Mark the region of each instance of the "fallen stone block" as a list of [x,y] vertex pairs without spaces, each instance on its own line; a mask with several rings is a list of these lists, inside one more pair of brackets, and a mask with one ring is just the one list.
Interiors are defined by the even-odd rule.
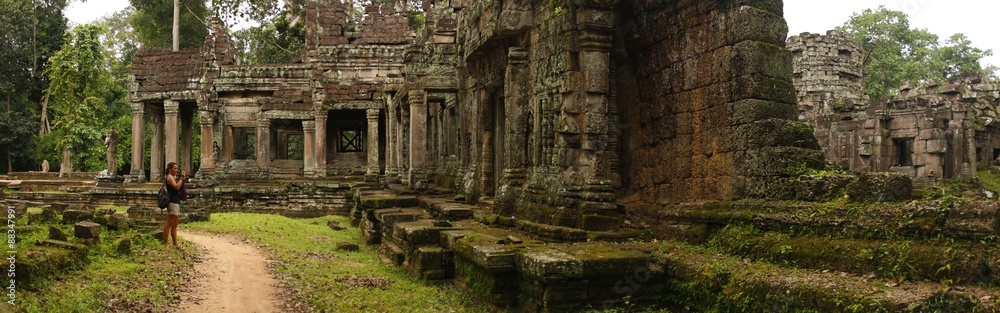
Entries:
[[187,214],[188,219],[193,222],[206,222],[210,220],[211,212],[200,211],[198,212],[194,212]]
[[342,251],[355,252],[359,250],[359,245],[354,243],[346,242],[341,242],[337,244],[337,248],[335,248],[339,251]]
[[99,238],[101,231],[101,225],[96,223],[87,221],[82,221],[84,222],[79,222],[74,225],[74,235],[75,237],[84,239]]
[[327,224],[328,227],[335,231],[340,231],[345,229],[340,223],[335,220],[329,220]]
[[63,212],[63,223],[68,224],[75,224],[75,223],[87,220],[94,220],[94,211],[76,210],[72,209],[68,209]]
[[65,234],[58,228],[54,226],[49,226],[49,234],[48,239],[60,241],[67,241],[67,238]]

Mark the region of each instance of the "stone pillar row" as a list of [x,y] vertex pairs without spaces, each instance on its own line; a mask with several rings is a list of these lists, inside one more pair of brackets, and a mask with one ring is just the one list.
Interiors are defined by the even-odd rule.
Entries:
[[257,119],[256,138],[256,158],[258,167],[262,170],[266,171],[269,169],[270,161],[270,125],[271,119],[261,117]]
[[[179,162],[182,170],[191,173],[193,168],[192,156],[193,146],[193,120],[194,110],[181,112],[179,100],[166,99],[163,103],[163,111],[152,110],[150,116],[152,124],[152,142],[150,146],[150,182],[161,182],[165,176],[165,165],[171,162]],[[143,181],[144,166],[145,104],[141,102],[133,102],[132,107],[132,167],[130,171],[131,182],[139,182]],[[214,169],[214,163],[211,157],[213,138],[212,128],[213,122],[208,112],[203,112],[202,119],[202,167]],[[181,160],[177,160],[179,151]],[[181,130],[177,129],[180,122]]]

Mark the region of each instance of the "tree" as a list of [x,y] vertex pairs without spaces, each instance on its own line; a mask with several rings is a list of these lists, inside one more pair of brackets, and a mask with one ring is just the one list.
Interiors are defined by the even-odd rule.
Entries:
[[85,170],[104,168],[104,147],[101,143],[110,121],[113,122],[122,117],[122,105],[125,93],[121,84],[114,82],[107,59],[108,52],[100,42],[100,36],[106,31],[100,26],[89,24],[76,27],[68,33],[65,45],[49,61],[49,66],[45,74],[51,80],[47,92],[53,112],[53,133],[49,135],[62,153],[63,159],[61,173],[72,170],[64,166],[79,167]]
[[[42,73],[45,69],[48,58],[62,46],[63,36],[67,23],[61,12],[66,5],[66,0],[2,0],[0,4],[0,60],[0,95],[0,133],[4,134],[0,140],[0,157],[5,159],[0,168],[10,171],[16,169],[38,169],[38,157],[32,153],[37,150],[37,134],[41,115],[42,93],[49,83]],[[30,128],[36,128],[29,134],[22,131]]]
[[912,29],[909,24],[908,16],[904,12],[890,10],[882,6],[875,10],[869,9],[853,14],[845,24],[837,29],[851,35],[853,40],[860,45],[865,54],[865,90],[873,100],[889,96],[904,82],[916,82],[932,79],[947,79],[965,70],[982,70],[978,62],[981,58],[990,54],[989,50],[984,51],[971,47],[971,43],[960,33],[950,39],[947,46],[941,47],[937,36],[924,29]]
[[[172,36],[174,5],[172,0],[130,0],[130,4],[136,9],[131,21],[140,43],[146,48],[170,48],[172,44]],[[180,5],[180,19],[179,23],[181,36],[179,44],[180,48],[201,47],[208,32],[208,21],[209,11],[204,0],[181,0]]]
[[944,46],[939,47],[935,53],[934,58],[934,68],[938,70],[937,78],[946,79],[954,78],[967,73],[986,73],[980,62],[983,58],[992,55],[992,51],[988,49],[984,50],[973,47],[971,41],[964,34],[958,33],[953,35],[946,41]]
[[301,55],[305,48],[305,38],[304,23],[290,13],[277,16],[272,22],[258,26],[246,28],[233,33],[241,59],[251,64],[286,63],[296,56]]

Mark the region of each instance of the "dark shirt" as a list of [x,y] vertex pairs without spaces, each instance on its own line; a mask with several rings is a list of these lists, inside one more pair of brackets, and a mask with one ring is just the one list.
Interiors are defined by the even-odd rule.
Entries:
[[[166,188],[170,197],[170,203],[176,203],[180,205],[181,201],[178,189],[174,189],[167,181],[166,185],[167,184],[168,188]],[[169,178],[164,178],[167,179]]]

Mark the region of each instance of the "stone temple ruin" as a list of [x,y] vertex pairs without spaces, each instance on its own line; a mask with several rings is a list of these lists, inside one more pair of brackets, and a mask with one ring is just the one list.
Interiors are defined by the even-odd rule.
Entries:
[[805,33],[788,39],[788,49],[792,51],[795,70],[793,76],[797,91],[800,115],[799,119],[813,124],[820,145],[825,148],[827,160],[854,171],[889,171],[903,174],[919,181],[930,181],[943,179],[976,180],[976,169],[983,165],[992,165],[1000,154],[1000,146],[996,110],[1000,96],[1000,86],[992,82],[985,82],[977,77],[967,77],[946,83],[930,81],[918,88],[912,83],[905,84],[892,98],[869,101],[863,91],[864,68],[862,62],[864,52],[843,33],[831,31],[824,35]]
[[[995,282],[1000,265],[994,242],[999,233],[996,201],[975,199],[892,202],[912,198],[912,178],[929,175],[933,162],[937,175],[964,175],[982,161],[964,155],[991,138],[959,127],[978,119],[968,113],[989,87],[971,80],[954,92],[912,91],[880,106],[863,101],[859,52],[842,39],[807,35],[787,42],[781,0],[697,1],[574,0],[422,1],[427,23],[417,31],[407,30],[406,12],[376,5],[365,8],[366,19],[355,25],[346,17],[351,8],[337,0],[310,0],[306,8],[306,53],[289,64],[240,65],[224,27],[216,25],[203,48],[176,52],[143,49],[135,56],[130,86],[134,126],[131,176],[123,187],[84,187],[25,180],[10,197],[22,201],[112,202],[151,207],[166,162],[178,161],[196,175],[186,207],[198,210],[268,212],[287,214],[348,214],[372,249],[424,280],[456,282],[499,307],[531,312],[652,305],[696,311],[895,310],[994,311],[1000,295],[976,284]],[[853,175],[805,175],[804,170],[822,168],[828,158],[848,167],[897,172]],[[912,165],[897,165],[896,138],[910,138]],[[901,112],[949,112],[945,119],[903,125],[917,116]],[[958,147],[925,158],[916,152],[938,149],[949,143]],[[75,193],[45,193],[46,188],[72,189]],[[200,139],[200,156],[193,156],[195,137]],[[152,126],[151,142],[144,142],[146,126]],[[984,145],[979,157],[995,157]],[[819,143],[808,121],[815,121]],[[953,109],[944,99],[968,109]]]

